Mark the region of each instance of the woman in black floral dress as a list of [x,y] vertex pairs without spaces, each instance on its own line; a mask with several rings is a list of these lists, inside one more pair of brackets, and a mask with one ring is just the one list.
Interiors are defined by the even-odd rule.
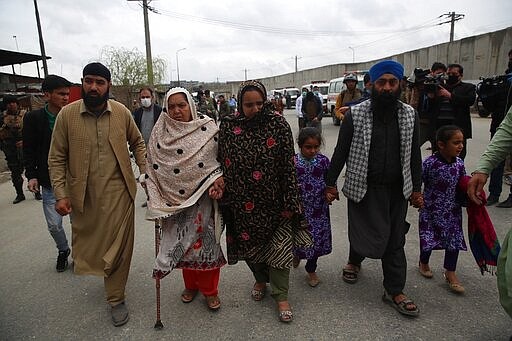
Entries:
[[292,222],[300,210],[300,202],[294,163],[294,143],[290,127],[283,116],[276,114],[271,103],[267,101],[265,88],[259,81],[247,81],[241,84],[238,96],[239,112],[229,115],[221,124],[219,138],[219,158],[224,174],[225,188],[223,213],[227,228],[226,238],[229,264],[234,264],[241,260],[246,261],[256,280],[251,295],[256,302],[262,300],[266,292],[267,282],[272,290],[271,296],[278,302],[279,318],[282,322],[291,322],[293,317],[288,300],[289,274],[293,257],[292,250],[293,244],[298,242],[296,231],[292,227]]

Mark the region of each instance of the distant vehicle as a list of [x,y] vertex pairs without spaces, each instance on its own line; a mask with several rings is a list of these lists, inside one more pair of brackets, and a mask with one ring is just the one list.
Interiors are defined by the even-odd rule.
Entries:
[[327,104],[328,95],[329,83],[325,81],[321,82],[317,82],[313,81],[312,83],[306,84],[301,87],[301,90],[307,89],[307,91],[312,91],[314,86],[318,86],[319,92],[322,96],[323,100],[323,105],[324,115],[328,113]]
[[277,95],[282,96],[284,91],[282,90],[284,89],[274,89],[272,90],[271,90],[266,94],[274,97]]
[[[327,97],[327,108],[333,119],[333,123],[336,125],[340,125],[340,121],[336,118],[335,111],[335,106],[337,97],[341,92],[341,91],[346,89],[346,85],[343,82],[345,76],[333,79],[329,83],[329,87]],[[356,87],[363,91],[364,87],[363,79],[366,72],[359,71],[357,72],[348,72],[345,74],[351,73],[355,73],[358,81]]]
[[290,104],[288,108],[295,107],[296,101],[296,100],[301,94],[300,90],[297,88],[288,87],[281,90],[283,95],[284,95],[284,91],[286,90],[286,92],[290,97]]

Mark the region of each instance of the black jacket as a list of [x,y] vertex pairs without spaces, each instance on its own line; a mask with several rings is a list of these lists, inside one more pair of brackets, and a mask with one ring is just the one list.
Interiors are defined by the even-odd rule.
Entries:
[[[136,124],[140,131],[141,127],[141,122],[143,110],[142,106],[133,112],[133,116]],[[163,108],[156,104],[153,104],[154,108],[153,110],[154,114],[154,123],[156,123],[159,117],[162,110],[162,109]]]
[[46,188],[51,188],[51,183],[49,178],[48,163],[48,156],[50,147],[52,131],[50,130],[48,118],[44,108],[32,111],[28,113],[24,116],[22,135],[23,135],[23,150],[25,170],[25,175],[27,179],[37,179],[40,185]]
[[[459,82],[452,88],[447,90],[451,92],[452,96],[450,100],[450,103],[453,109],[454,119],[452,123],[462,129],[464,134],[464,138],[468,139],[472,137],[472,128],[470,112],[470,107],[474,104],[476,97],[476,89],[474,85],[470,83]],[[434,99],[429,99],[430,105],[434,110],[433,117],[436,118],[439,111],[440,102],[441,98],[437,97]]]

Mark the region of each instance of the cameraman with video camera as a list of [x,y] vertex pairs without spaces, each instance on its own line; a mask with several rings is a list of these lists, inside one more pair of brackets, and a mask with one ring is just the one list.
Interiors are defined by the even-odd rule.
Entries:
[[[429,108],[433,122],[434,131],[445,125],[455,125],[461,128],[464,134],[464,146],[459,158],[465,159],[467,149],[467,139],[472,138],[472,129],[470,113],[470,107],[475,102],[476,90],[473,84],[462,82],[463,72],[463,67],[459,64],[451,64],[447,66],[446,79],[442,77],[437,78],[433,83],[436,87],[429,89],[430,82],[425,81],[425,86],[428,98]],[[432,146],[434,152],[437,149],[434,143]]]
[[430,110],[427,94],[429,92],[435,94],[436,87],[433,83],[437,79],[443,76],[447,69],[443,63],[435,62],[430,69],[415,68],[412,75],[408,80],[410,83],[409,87],[411,88],[410,99],[408,104],[412,106],[418,113],[420,120],[420,146],[429,141],[432,143],[434,139],[435,129],[432,110]]

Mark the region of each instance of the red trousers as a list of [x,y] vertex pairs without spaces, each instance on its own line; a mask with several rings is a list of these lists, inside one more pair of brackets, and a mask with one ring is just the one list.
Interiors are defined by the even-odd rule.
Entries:
[[198,290],[205,296],[213,296],[218,295],[218,286],[220,275],[220,267],[212,270],[200,270],[182,269],[183,278],[184,280],[185,288],[191,290]]

